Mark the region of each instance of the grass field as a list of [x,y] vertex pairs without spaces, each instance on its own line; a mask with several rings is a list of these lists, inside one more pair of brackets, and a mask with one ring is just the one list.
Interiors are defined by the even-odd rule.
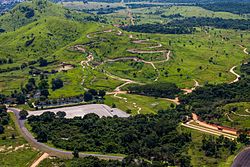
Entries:
[[141,109],[139,112],[139,113],[144,114],[157,113],[157,111],[161,110],[165,110],[170,108],[170,102],[166,100],[161,98],[157,98],[144,96],[139,95],[123,94],[119,94],[121,95],[117,95],[117,96],[128,99],[126,103],[124,99],[120,99],[111,95],[105,97],[105,101],[104,103],[110,106],[115,105],[116,107],[134,115],[138,114],[138,111],[140,107]]
[[[11,120],[9,124],[10,125],[5,126],[5,133],[0,135],[0,161],[1,167],[18,167],[23,166],[21,167],[26,167],[30,166],[35,159],[39,156],[39,151],[33,148],[25,141],[23,137],[19,135],[19,133],[16,128],[14,122],[13,123],[14,115],[10,112]],[[15,135],[15,139],[11,139],[13,134]],[[3,140],[3,136],[7,137],[5,138],[7,139]]]

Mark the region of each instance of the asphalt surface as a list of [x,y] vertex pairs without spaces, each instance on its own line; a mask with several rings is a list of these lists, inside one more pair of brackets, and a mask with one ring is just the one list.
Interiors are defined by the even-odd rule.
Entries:
[[[20,120],[19,113],[20,110],[13,108],[8,108],[8,110],[12,111],[15,115],[16,120],[15,120],[22,135],[30,144],[32,146],[40,150],[40,151],[48,153],[51,156],[55,156],[63,158],[73,158],[72,151],[66,151],[51,147],[43,143],[38,142],[26,128],[24,125],[25,121],[26,120]],[[97,157],[101,159],[114,160],[121,160],[125,157],[119,156],[114,156],[98,154],[91,154],[83,153],[79,153],[79,157],[85,157],[92,156]]]
[[231,167],[250,167],[250,147],[247,148],[239,153],[234,160],[234,161]]
[[129,117],[130,115],[125,112],[121,110],[116,108],[112,108],[106,105],[102,104],[90,104],[86,105],[82,105],[70,107],[66,107],[53,109],[40,110],[34,111],[29,111],[29,116],[34,115],[40,115],[43,113],[48,111],[56,113],[59,111],[64,111],[66,114],[66,118],[82,117],[87,114],[94,113],[98,115],[100,117],[112,117],[116,115],[119,117]]

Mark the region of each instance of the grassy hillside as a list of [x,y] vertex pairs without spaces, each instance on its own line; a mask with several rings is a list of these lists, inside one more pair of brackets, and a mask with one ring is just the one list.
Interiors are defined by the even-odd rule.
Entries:
[[22,136],[21,136],[16,128],[15,124],[13,120],[15,119],[13,113],[10,113],[11,119],[10,124],[5,126],[5,132],[2,134],[0,134],[0,159],[1,167],[10,167],[10,166],[14,167],[18,167],[22,166],[23,167],[27,167],[31,165],[34,160],[38,158],[39,154],[39,151],[28,144]]
[[[27,62],[32,61],[37,61],[41,57],[50,61],[49,66],[41,68],[43,70],[50,70],[58,68],[57,65],[65,61],[68,62],[74,62],[80,60],[75,57],[72,59],[73,55],[69,54],[62,55],[59,49],[65,50],[64,46],[65,47],[72,42],[74,42],[84,36],[84,38],[89,31],[94,31],[98,28],[98,24],[94,23],[89,23],[83,24],[73,21],[64,19],[60,17],[48,17],[45,19],[41,19],[22,27],[16,31],[5,33],[0,35],[0,39],[1,43],[0,48],[1,58],[13,58],[13,64],[5,64],[1,65],[0,69],[7,69],[13,67],[18,67]],[[1,91],[6,91],[10,93],[10,90],[18,89],[22,83],[24,84],[26,79],[30,76],[28,74],[29,68],[24,68],[26,69],[13,71],[11,72],[1,73],[1,82],[0,87]],[[33,66],[38,67],[38,63]],[[74,56],[80,56],[78,53]],[[15,81],[12,79],[15,78]]]
[[29,1],[16,5],[12,10],[8,12],[4,15],[0,17],[0,27],[6,31],[12,31],[17,29],[34,21],[38,20],[43,17],[54,16],[62,17],[66,14],[66,10],[60,6],[47,1],[36,0],[34,1]]

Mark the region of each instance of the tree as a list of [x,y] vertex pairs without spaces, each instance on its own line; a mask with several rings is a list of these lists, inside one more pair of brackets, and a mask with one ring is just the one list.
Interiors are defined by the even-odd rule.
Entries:
[[26,110],[21,110],[19,113],[20,119],[26,119],[29,114]]
[[74,158],[79,158],[79,151],[75,148],[72,153]]
[[25,95],[21,93],[18,93],[16,96],[17,103],[20,104],[24,104],[26,99]]
[[52,89],[53,91],[62,87],[63,87],[63,81],[61,79],[57,78],[56,79],[52,79],[51,85],[52,83]]
[[4,128],[0,123],[0,134],[3,134],[4,132]]
[[103,90],[99,90],[99,95],[102,99],[106,94],[107,93]]
[[42,67],[49,65],[48,64],[47,60],[42,58],[41,58],[37,61],[39,62],[39,66]]
[[48,136],[46,132],[42,130],[43,131],[38,132],[38,134],[36,138],[38,142],[47,142],[48,140]]
[[90,92],[85,92],[84,95],[84,101],[88,102],[89,101],[93,100],[93,98],[92,94],[88,93]]
[[97,96],[98,94],[98,92],[94,89],[89,89],[88,92],[94,96]]
[[247,144],[249,143],[249,141],[248,137],[246,133],[242,133],[242,135],[241,133],[237,139],[237,141],[242,143]]
[[49,94],[49,93],[48,89],[44,89],[40,91],[41,95],[46,97],[47,98]]
[[59,111],[55,114],[60,118],[64,118],[66,115],[66,113],[62,111]]

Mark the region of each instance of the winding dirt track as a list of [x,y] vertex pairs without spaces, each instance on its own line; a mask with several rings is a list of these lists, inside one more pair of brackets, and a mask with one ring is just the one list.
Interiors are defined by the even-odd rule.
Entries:
[[243,52],[248,55],[249,55],[249,52],[247,52],[247,48],[240,44],[239,45],[242,49],[243,47]]
[[231,73],[236,76],[236,77],[237,78],[229,83],[233,83],[238,82],[241,76],[234,71],[234,69],[238,66],[234,66],[230,69],[230,73]]
[[36,167],[45,159],[49,157],[49,154],[47,153],[43,153],[39,158],[35,160],[35,162],[29,167]]

